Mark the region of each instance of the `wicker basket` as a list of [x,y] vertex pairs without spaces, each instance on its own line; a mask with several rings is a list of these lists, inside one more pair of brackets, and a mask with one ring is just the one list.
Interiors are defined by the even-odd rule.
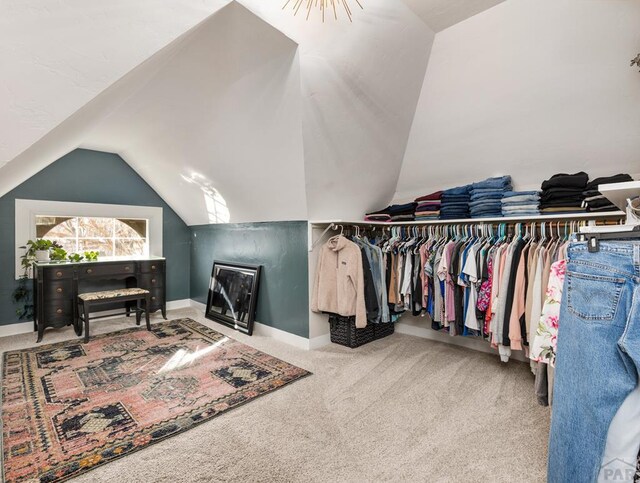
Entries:
[[375,340],[385,337],[394,333],[394,323],[369,324],[364,328],[356,328],[355,323],[355,317],[346,317],[335,315],[331,315],[329,319],[330,325],[330,332],[331,342],[352,348],[358,347]]

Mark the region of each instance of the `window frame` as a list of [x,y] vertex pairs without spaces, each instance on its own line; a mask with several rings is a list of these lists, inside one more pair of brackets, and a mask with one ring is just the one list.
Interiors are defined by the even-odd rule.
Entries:
[[143,219],[147,220],[149,256],[163,256],[163,207],[89,203],[15,199],[15,276],[16,280],[22,276],[23,272],[20,258],[24,252],[20,247],[25,245],[28,240],[36,238],[36,216],[69,217],[90,217]]

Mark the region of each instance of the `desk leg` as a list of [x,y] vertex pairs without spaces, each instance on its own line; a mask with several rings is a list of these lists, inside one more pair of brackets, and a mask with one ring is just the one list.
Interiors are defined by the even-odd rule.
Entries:
[[39,343],[41,342],[43,338],[44,326],[43,324],[38,324],[38,332],[37,343]]

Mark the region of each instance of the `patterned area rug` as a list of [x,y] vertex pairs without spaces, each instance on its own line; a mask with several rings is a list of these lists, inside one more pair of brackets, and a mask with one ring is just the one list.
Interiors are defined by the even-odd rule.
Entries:
[[5,353],[3,368],[3,469],[6,482],[57,482],[62,481],[191,428],[226,411],[306,376],[310,373],[223,335],[190,319],[180,319],[153,325],[151,333],[138,327],[93,337],[87,345],[76,340]]

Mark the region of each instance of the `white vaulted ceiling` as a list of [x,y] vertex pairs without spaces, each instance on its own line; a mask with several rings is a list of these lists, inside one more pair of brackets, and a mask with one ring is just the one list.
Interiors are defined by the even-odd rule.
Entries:
[[639,149],[638,76],[625,59],[635,56],[640,38],[631,19],[638,17],[639,0],[363,0],[365,10],[354,9],[353,24],[344,19],[322,23],[315,10],[308,21],[282,10],[283,0],[109,0],[2,0],[0,12],[0,196],[78,146],[119,153],[189,224],[300,219],[359,218],[365,211],[383,207],[395,196],[400,202],[422,192],[497,174],[512,174],[520,186],[563,169],[589,168],[595,171],[630,171]]
[[[145,2],[117,3],[96,8],[68,0],[31,13],[16,0],[9,0],[10,5],[1,7],[13,18],[10,32],[2,30],[0,44],[15,46],[2,52],[3,64],[18,67],[0,80],[6,110],[2,110],[3,143],[0,156],[0,195],[77,146],[118,152],[190,225],[220,220],[207,196],[226,203],[230,221],[253,221],[346,216],[358,216],[365,210],[388,201],[394,193],[434,34],[401,0],[366,0],[366,10],[355,12],[353,25],[343,20],[322,24],[317,17],[307,21],[283,10],[281,0],[206,1],[195,6],[183,0],[169,0],[160,13],[144,14],[153,7]],[[47,12],[58,9],[58,24],[47,23]],[[40,29],[34,41],[30,36],[37,25]],[[52,38],[63,43],[55,50]]]
[[411,10],[423,20],[434,32],[438,32],[469,18],[494,6],[506,0],[403,0]]

